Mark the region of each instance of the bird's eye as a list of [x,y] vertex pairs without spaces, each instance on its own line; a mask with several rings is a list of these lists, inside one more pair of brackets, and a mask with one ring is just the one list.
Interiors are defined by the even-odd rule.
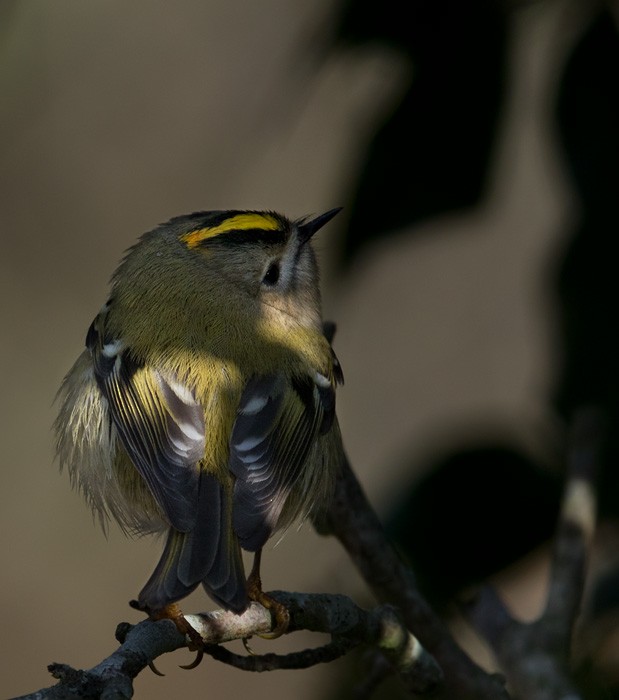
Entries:
[[272,262],[267,269],[265,273],[262,281],[264,285],[270,286],[274,286],[278,282],[280,275],[280,269],[279,262]]

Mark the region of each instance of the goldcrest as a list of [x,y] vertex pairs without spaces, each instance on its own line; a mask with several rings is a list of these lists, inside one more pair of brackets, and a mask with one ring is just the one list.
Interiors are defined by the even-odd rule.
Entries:
[[65,378],[59,391],[60,408],[55,424],[59,462],[103,523],[113,517],[128,534],[168,532],[162,557],[138,597],[138,607],[151,613],[164,610],[202,584],[209,596],[225,608],[240,614],[261,593],[247,584],[240,549],[257,553],[253,582],[259,584],[259,554],[271,534],[328,502],[343,453],[335,409],[335,388],[343,380],[340,365],[323,331],[317,262],[311,237],[340,210],[335,209],[315,218],[292,221],[277,213],[256,211],[209,211],[177,217],[143,235],[127,254],[112,277],[110,297],[87,330],[86,347]]

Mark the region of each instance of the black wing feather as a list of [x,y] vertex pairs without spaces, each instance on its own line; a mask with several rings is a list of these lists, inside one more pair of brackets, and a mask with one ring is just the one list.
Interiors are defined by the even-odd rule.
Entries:
[[174,377],[167,378],[155,370],[148,368],[128,351],[120,348],[115,353],[113,340],[107,340],[98,327],[103,322],[99,316],[88,331],[87,342],[93,357],[95,375],[99,388],[108,402],[113,423],[132,462],[147,485],[172,527],[185,533],[195,525],[199,479],[198,462],[204,454],[205,428],[203,409],[186,388]]
[[253,552],[260,549],[275,529],[289,493],[300,477],[310,449],[316,437],[333,422],[334,400],[325,387],[319,387],[309,376],[297,377],[289,384],[284,375],[256,376],[249,380],[242,395],[230,442],[230,469],[236,478],[233,500],[233,527],[243,548]]

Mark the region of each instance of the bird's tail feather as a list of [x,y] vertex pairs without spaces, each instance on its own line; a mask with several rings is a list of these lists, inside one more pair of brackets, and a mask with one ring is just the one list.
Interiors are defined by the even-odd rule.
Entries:
[[139,606],[149,610],[158,610],[188,595],[201,583],[210,597],[224,607],[238,613],[244,612],[248,605],[245,576],[239,543],[232,530],[230,506],[223,487],[217,479],[204,471],[200,477],[196,524],[192,531],[183,533],[170,528],[163,553],[153,573],[139,595]]

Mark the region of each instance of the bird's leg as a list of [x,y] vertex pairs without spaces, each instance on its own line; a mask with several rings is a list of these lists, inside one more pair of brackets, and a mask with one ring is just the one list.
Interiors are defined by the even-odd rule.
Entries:
[[[160,609],[152,610],[135,600],[131,600],[129,606],[146,613],[151,620],[156,621],[164,619],[168,619],[172,621],[183,636],[189,637],[189,641],[188,647],[190,651],[197,651],[197,656],[193,663],[180,668],[189,669],[195,668],[200,662],[203,656],[204,641],[198,631],[191,626],[184,616],[180,607],[175,603],[169,604]],[[164,675],[157,671],[151,661],[150,667],[153,671],[159,675]]]
[[290,615],[288,610],[284,605],[262,591],[262,584],[260,575],[261,549],[255,551],[253,565],[247,581],[247,589],[248,597],[252,600],[259,603],[271,612],[275,620],[275,625],[273,629],[270,633],[258,635],[266,639],[274,639],[286,633],[290,620]]
[[180,607],[175,603],[165,605],[163,609],[155,611],[148,616],[154,620],[169,619],[173,621],[180,633],[189,637],[190,641],[189,647],[191,651],[203,648],[204,644],[202,637],[189,623],[184,616]]

